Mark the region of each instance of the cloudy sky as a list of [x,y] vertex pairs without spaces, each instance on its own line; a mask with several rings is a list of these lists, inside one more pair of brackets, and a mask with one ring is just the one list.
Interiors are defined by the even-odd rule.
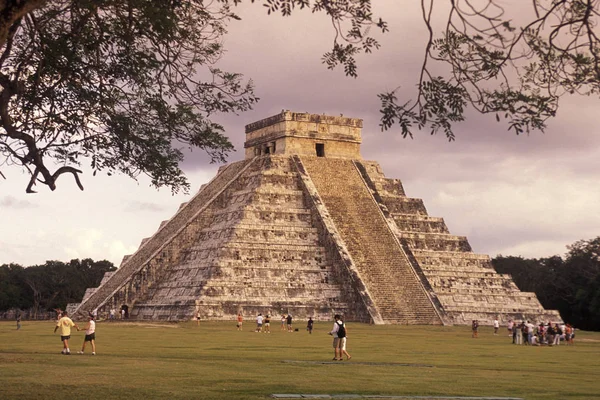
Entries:
[[[376,54],[359,58],[359,79],[346,78],[341,70],[329,71],[320,62],[321,56],[331,46],[332,32],[328,19],[305,12],[286,18],[275,16],[267,17],[261,6],[247,6],[239,10],[242,21],[232,24],[225,43],[228,50],[221,63],[221,68],[242,73],[253,80],[261,100],[254,110],[240,115],[222,115],[217,118],[224,126],[237,151],[230,156],[231,162],[243,158],[244,125],[278,113],[282,110],[350,116],[364,119],[362,154],[365,159],[379,161],[387,177],[402,179],[408,197],[422,198],[430,215],[444,218],[452,234],[466,235],[476,253],[545,257],[566,252],[566,246],[577,240],[600,236],[600,189],[598,168],[600,157],[600,102],[597,98],[577,97],[565,98],[555,119],[549,122],[547,132],[516,136],[490,116],[473,115],[455,129],[458,139],[450,144],[443,135],[431,136],[425,131],[411,139],[403,139],[397,129],[380,132],[377,93],[401,86],[401,92],[410,95],[418,76],[425,40],[418,0],[386,2],[375,0],[375,11],[389,22],[390,32],[379,37],[382,47]],[[162,220],[169,219],[189,195],[172,196],[168,189],[154,190],[144,178],[137,182],[122,176],[83,175],[84,192],[80,191],[68,175],[60,178],[56,192],[41,187],[38,194],[25,194],[28,177],[16,170],[3,170],[6,180],[0,178],[0,264],[14,262],[25,266],[43,263],[48,259],[66,261],[75,258],[107,259],[118,265],[124,255],[134,252],[142,239],[153,234]],[[213,177],[218,166],[209,164],[202,152],[194,152],[185,160],[184,169],[192,186],[191,194]]]

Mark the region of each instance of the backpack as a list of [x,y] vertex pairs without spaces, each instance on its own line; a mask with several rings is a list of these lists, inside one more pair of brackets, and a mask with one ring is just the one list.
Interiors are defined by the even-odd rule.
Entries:
[[337,334],[338,338],[342,338],[346,337],[346,330],[344,325],[342,321],[342,323],[336,322],[338,325],[338,329]]

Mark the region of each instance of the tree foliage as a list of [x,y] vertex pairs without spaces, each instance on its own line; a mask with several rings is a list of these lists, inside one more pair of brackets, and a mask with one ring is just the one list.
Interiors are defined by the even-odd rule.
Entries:
[[[381,128],[387,130],[398,124],[404,136],[412,136],[416,129],[427,129],[432,134],[442,131],[450,141],[455,139],[453,124],[465,120],[465,113],[469,106],[481,113],[494,113],[497,120],[506,119],[510,130],[518,134],[545,129],[547,119],[556,115],[560,98],[566,94],[598,95],[600,91],[600,45],[598,26],[600,19],[600,0],[521,0],[510,3],[499,0],[420,0],[423,21],[428,33],[420,75],[417,80],[417,95],[399,89],[378,95],[381,101]],[[312,7],[314,12],[325,11],[331,18],[335,33],[333,49],[324,55],[324,62],[330,69],[342,64],[346,75],[357,77],[356,54],[379,48],[377,41],[368,34],[373,26],[387,32],[387,22],[372,14],[369,0],[314,1],[302,0],[267,0],[265,5],[272,11],[281,10],[284,15],[289,14],[294,7]],[[439,69],[446,71],[440,76]]]
[[93,171],[120,172],[135,178],[140,174],[147,174],[155,186],[167,186],[176,191],[189,187],[178,165],[183,157],[180,147],[200,148],[208,152],[213,161],[222,161],[232,147],[221,126],[209,119],[214,113],[245,111],[257,101],[251,83],[243,83],[241,75],[223,71],[213,66],[223,52],[221,41],[227,21],[235,17],[227,2],[125,0],[64,0],[47,2],[16,20],[10,28],[0,56],[0,166],[15,165],[25,168],[31,177],[26,190],[31,193],[37,181],[54,190],[58,178],[65,173],[72,173],[81,189],[79,165],[82,159],[89,160]]
[[56,308],[64,309],[68,303],[80,302],[87,288],[98,287],[105,273],[116,270],[112,263],[105,260],[97,262],[91,259],[74,259],[67,263],[56,261],[48,261],[44,264],[32,266],[25,268],[16,264],[8,264],[0,265],[0,312],[14,308],[23,310],[31,309],[33,315]]
[[[78,166],[82,159],[89,160],[93,171],[120,172],[134,177],[146,173],[155,186],[167,186],[176,191],[188,187],[179,165],[183,156],[179,145],[207,150],[213,161],[223,160],[232,147],[221,127],[210,119],[213,113],[247,111],[257,100],[251,83],[244,83],[240,74],[224,72],[214,66],[223,52],[221,42],[229,22],[240,18],[231,10],[243,0],[96,0],[24,0],[0,2],[0,170],[9,165],[25,168],[29,175],[28,193],[38,181],[54,190],[59,176],[71,172],[80,186]],[[398,125],[405,138],[424,128],[432,134],[442,131],[449,140],[455,140],[454,123],[463,121],[469,108],[506,120],[509,129],[518,134],[544,129],[548,119],[556,115],[560,98],[566,94],[598,95],[600,88],[600,43],[598,37],[600,0],[529,0],[507,3],[501,0],[403,0],[420,2],[423,22],[427,32],[420,75],[416,79],[416,91],[401,89],[379,94],[381,102],[381,127],[384,131]],[[287,17],[300,8],[329,16],[334,31],[332,48],[321,59],[328,69],[342,67],[347,76],[358,77],[357,55],[374,51],[380,47],[372,32],[388,32],[387,22],[372,13],[371,0],[249,0],[264,5],[268,14],[279,13]]]
[[521,257],[508,257],[498,256],[492,260],[495,268],[498,272],[511,274],[515,282],[521,290],[535,292],[543,306],[548,309],[558,309],[565,321],[569,322],[580,328],[590,330],[600,330],[600,237],[590,240],[582,240],[568,246],[568,252],[564,258],[556,256],[538,259],[525,259]]

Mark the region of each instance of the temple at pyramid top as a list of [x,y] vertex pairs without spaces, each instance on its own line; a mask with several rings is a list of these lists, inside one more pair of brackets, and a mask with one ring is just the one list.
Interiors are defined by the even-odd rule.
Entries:
[[246,125],[245,159],[248,159],[265,154],[314,156],[332,158],[360,159],[361,130],[363,125],[362,119],[339,116],[329,116],[321,114],[298,113],[283,109],[282,113]]

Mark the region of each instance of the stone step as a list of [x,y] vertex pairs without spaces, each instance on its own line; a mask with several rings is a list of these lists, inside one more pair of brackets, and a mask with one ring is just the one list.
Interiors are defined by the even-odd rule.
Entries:
[[518,297],[526,299],[531,298],[536,299],[535,294],[528,292],[523,292],[516,290],[509,289],[502,291],[490,289],[464,288],[454,288],[440,287],[436,290],[437,296],[448,295],[477,295],[494,296],[495,299],[499,296],[509,296]]

